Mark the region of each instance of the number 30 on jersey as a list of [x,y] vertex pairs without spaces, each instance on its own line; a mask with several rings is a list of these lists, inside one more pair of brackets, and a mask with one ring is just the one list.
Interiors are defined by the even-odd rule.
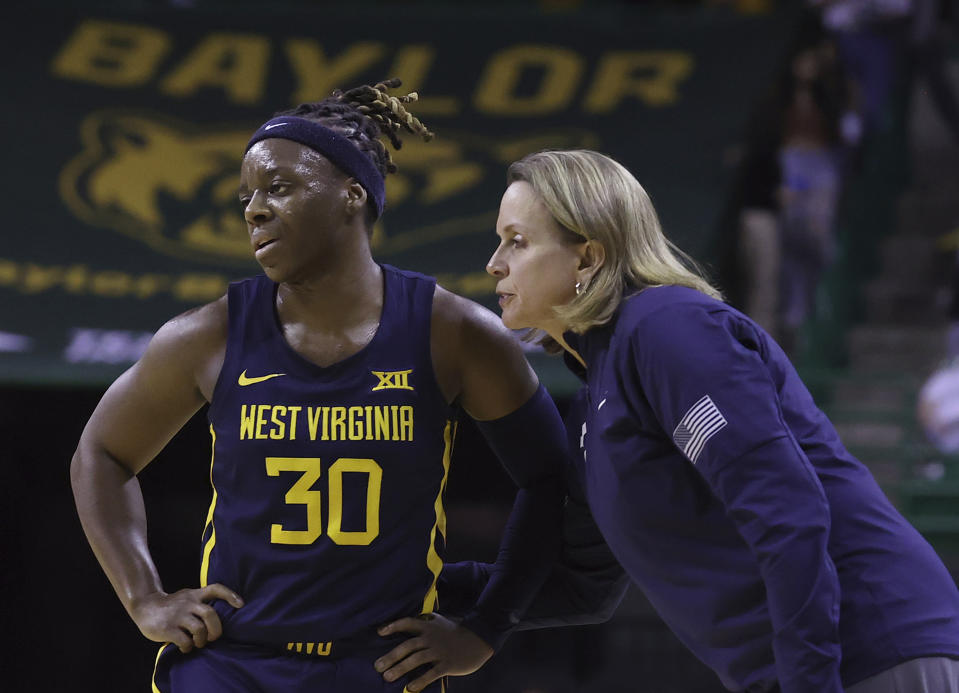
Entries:
[[[329,493],[327,531],[330,540],[339,545],[368,545],[379,535],[379,516],[382,469],[374,460],[365,458],[338,458],[327,470]],[[310,545],[323,534],[321,513],[322,509],[322,492],[312,488],[322,473],[321,459],[309,457],[266,457],[266,469],[268,476],[279,476],[281,472],[297,472],[302,475],[290,488],[284,497],[287,504],[305,505],[307,514],[307,528],[303,530],[289,530],[278,524],[271,524],[271,544]],[[364,531],[345,531],[341,529],[343,513],[343,475],[347,473],[361,473],[367,475],[366,512],[366,522]]]

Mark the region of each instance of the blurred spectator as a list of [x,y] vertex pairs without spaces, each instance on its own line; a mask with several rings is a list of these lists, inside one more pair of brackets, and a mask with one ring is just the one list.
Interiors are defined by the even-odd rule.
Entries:
[[750,139],[741,170],[741,201],[738,214],[739,260],[743,281],[743,310],[772,334],[790,354],[794,356],[800,327],[813,314],[817,288],[823,273],[836,254],[835,223],[843,181],[857,155],[863,129],[854,87],[841,61],[834,41],[823,27],[819,11],[809,10],[804,18],[797,43],[770,98],[763,105],[759,122],[750,124]]
[[959,360],[953,359],[933,373],[921,388],[918,399],[917,416],[921,427],[929,441],[943,453],[950,454],[959,452]]
[[950,281],[951,283],[947,318],[949,322],[949,326],[947,334],[947,345],[946,345],[948,357],[954,359],[959,359],[959,251],[957,251],[953,259]]
[[929,442],[942,452],[948,454],[959,453],[959,252],[953,259],[951,282],[951,294],[946,317],[949,325],[947,333],[946,356],[943,362],[927,379],[920,390],[917,403],[917,419]]
[[778,338],[778,323],[781,241],[778,216],[779,212],[778,191],[780,184],[778,153],[781,136],[779,118],[767,118],[754,129],[754,141],[747,151],[742,166],[742,205],[739,215],[739,235],[740,263],[745,282],[743,310],[772,335]]
[[792,59],[791,82],[784,118],[783,136],[779,151],[780,185],[780,221],[782,238],[780,339],[788,353],[794,348],[798,330],[813,311],[817,287],[822,274],[835,255],[834,223],[839,199],[841,179],[838,127],[838,115],[842,106],[828,90],[821,50],[815,45],[800,50]]
[[912,10],[912,0],[810,0],[811,5],[820,8],[823,26],[835,40],[841,62],[856,84],[863,120],[863,129],[866,134],[875,130],[884,131],[890,125],[886,109],[889,98],[902,73],[903,43]]
[[821,95],[821,102],[827,116],[833,124],[833,137],[838,139],[842,154],[843,176],[850,174],[850,165],[857,156],[863,135],[864,127],[862,110],[857,85],[841,61],[835,40],[822,35],[815,43],[813,50],[818,62],[817,88]]
[[913,17],[909,34],[909,45],[913,79],[921,79],[941,117],[955,139],[959,144],[959,103],[954,86],[946,73],[946,38],[950,25],[959,21],[959,0],[944,3],[940,0],[913,0]]

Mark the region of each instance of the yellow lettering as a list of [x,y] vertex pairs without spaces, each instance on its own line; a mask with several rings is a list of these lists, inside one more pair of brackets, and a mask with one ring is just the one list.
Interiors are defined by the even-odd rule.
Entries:
[[317,432],[321,411],[321,407],[308,407],[308,421],[310,440],[315,441],[317,437]]
[[147,274],[135,278],[133,290],[134,295],[139,299],[143,299],[152,297],[169,287],[170,283],[170,278],[162,275],[152,274]]
[[689,76],[693,67],[693,57],[687,53],[676,51],[612,51],[603,56],[592,84],[584,100],[584,110],[591,113],[607,113],[617,108],[625,97],[636,97],[649,106],[660,107],[675,103],[678,99],[677,85]]
[[274,428],[270,431],[269,435],[271,439],[279,440],[285,438],[285,422],[280,418],[286,415],[287,407],[280,405],[272,407],[271,421],[274,425]]
[[269,59],[270,48],[268,39],[260,36],[226,33],[214,33],[205,38],[160,85],[163,91],[174,96],[185,97],[193,95],[204,87],[221,87],[232,101],[243,104],[254,104],[262,97]]
[[297,419],[298,413],[302,408],[301,406],[289,406],[290,418],[290,440],[295,440],[297,423]]
[[174,298],[188,302],[206,302],[214,300],[224,294],[229,282],[225,276],[213,274],[186,274],[180,276],[173,285],[172,292]]
[[348,410],[348,434],[349,440],[361,440],[363,437],[363,408],[358,406],[351,406]]
[[321,655],[325,656],[330,654],[332,645],[332,642],[319,643],[317,649],[317,655]]
[[[382,469],[373,459],[359,458],[341,458],[328,468],[329,514],[327,533],[330,539],[338,545],[369,545],[379,534],[380,497],[382,478]],[[346,531],[342,530],[343,484],[342,478],[344,473],[363,473],[367,475],[367,484],[365,526],[364,531]]]
[[322,440],[329,440],[328,426],[329,422],[329,407],[322,407],[323,426],[322,427]]
[[[568,106],[574,95],[583,71],[583,62],[579,55],[568,49],[554,46],[520,45],[501,51],[493,56],[480,80],[475,97],[475,103],[480,110],[490,114],[520,116],[540,115],[561,110]],[[535,93],[523,96],[516,93],[523,74],[528,70],[542,71]]]
[[166,33],[147,26],[99,20],[87,20],[80,24],[52,61],[51,69],[54,75],[66,79],[88,82],[110,87],[130,87],[144,84],[150,79],[161,60],[170,48],[171,41]]
[[26,272],[22,282],[23,291],[26,293],[35,293],[44,291],[60,283],[62,276],[62,269],[59,267],[42,267],[29,262],[26,266]]
[[495,279],[485,272],[474,272],[460,275],[458,285],[463,292],[475,296],[493,293],[495,286]]
[[165,291],[176,299],[192,303],[214,300],[222,296],[228,283],[228,278],[222,275],[210,274],[185,274],[175,278],[160,274],[135,275],[118,270],[105,270],[92,274],[88,266],[80,264],[66,266],[40,265],[0,259],[0,285],[14,285],[23,293],[37,293],[60,288],[71,294],[92,295],[108,298],[132,298],[146,299]]
[[83,265],[74,265],[66,269],[64,276],[64,287],[68,292],[78,294],[83,292],[87,287],[89,280],[89,271],[87,267]]
[[[382,469],[374,460],[366,458],[339,458],[328,469],[328,512],[327,533],[331,541],[339,545],[368,545],[379,535],[380,502],[382,481]],[[300,472],[301,476],[289,489],[284,498],[288,505],[305,505],[307,520],[305,530],[290,530],[277,523],[271,524],[271,542],[281,544],[307,545],[313,543],[323,532],[320,516],[322,495],[320,491],[312,489],[322,472],[321,458],[293,458],[267,457],[265,461],[267,474],[274,477],[283,472]],[[349,473],[366,474],[365,526],[362,531],[344,530],[342,526],[344,495],[343,475]],[[325,654],[330,653],[327,646]]]
[[111,297],[124,297],[131,292],[133,277],[127,273],[119,271],[102,271],[90,277],[87,266],[74,265],[65,269],[58,266],[40,266],[28,262],[22,284],[22,288],[25,293],[36,293],[48,290],[56,286],[61,286],[71,293],[81,293],[87,288],[92,295]]
[[372,440],[373,438],[372,416],[373,406],[365,406],[364,409],[365,431],[365,440]]
[[384,389],[406,389],[410,390],[414,389],[408,383],[408,377],[413,369],[402,371],[371,371],[371,373],[377,377],[378,381],[377,385],[373,387],[371,391],[376,391]]
[[331,440],[345,440],[347,436],[346,428],[347,408],[340,406],[335,406],[331,408]]
[[394,405],[390,406],[392,430],[393,431],[392,438],[395,441],[400,440],[399,436],[398,415],[398,406]]
[[401,440],[408,441],[413,441],[413,407],[408,405],[400,406],[400,418]]
[[256,405],[250,405],[249,410],[247,404],[242,404],[241,409],[240,436],[240,440],[242,440],[254,437],[254,430],[256,411]]
[[375,409],[375,440],[389,440],[389,435],[388,408],[384,406],[377,406]]
[[6,260],[0,259],[0,285],[13,285],[17,283],[19,274],[18,267],[16,263]]
[[267,435],[262,430],[267,423],[266,416],[266,412],[270,409],[270,405],[257,405],[257,414],[255,438],[258,439],[266,439]]
[[[435,49],[427,44],[405,45],[398,51],[392,67],[385,73],[391,75],[402,75],[404,89],[411,91],[417,91],[425,83],[426,77],[435,59]],[[421,96],[415,106],[416,113],[425,116],[446,116],[458,114],[461,109],[461,103],[453,96],[439,96],[431,93],[425,97]]]
[[271,524],[271,544],[310,545],[322,534],[321,514],[321,492],[311,489],[321,475],[321,458],[296,458],[266,457],[266,468],[268,476],[279,476],[280,472],[300,472],[301,476],[290,488],[284,497],[287,504],[300,504],[306,506],[307,526],[306,530],[289,530],[278,524]]
[[334,89],[350,82],[355,75],[372,66],[386,51],[381,43],[364,41],[351,44],[349,48],[332,60],[327,58],[318,42],[308,39],[290,39],[284,43],[284,48],[298,83],[292,97],[294,103],[314,101],[324,97]]
[[126,295],[131,292],[133,283],[133,278],[128,274],[118,271],[102,271],[93,275],[90,287],[92,294],[108,297],[117,297]]

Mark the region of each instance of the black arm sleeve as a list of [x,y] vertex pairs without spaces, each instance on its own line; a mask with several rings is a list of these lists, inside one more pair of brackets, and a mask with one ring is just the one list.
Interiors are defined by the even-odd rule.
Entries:
[[564,509],[561,557],[549,575],[516,629],[523,630],[568,625],[581,625],[605,622],[610,618],[623,599],[630,581],[628,576],[605,542],[585,502],[570,495]]
[[[576,496],[576,489],[572,488],[563,510],[561,555],[523,616],[513,629],[524,630],[567,625],[579,625],[599,623],[609,619],[624,597],[630,580],[603,539],[585,502]],[[445,566],[439,582],[439,590],[445,613],[455,617],[466,614],[477,601],[494,570],[493,563],[460,562]]]
[[498,650],[517,624],[559,556],[563,502],[565,495],[563,472],[566,462],[566,437],[562,420],[549,394],[541,386],[531,398],[514,412],[494,421],[477,422],[479,429],[512,478],[520,487],[499,550],[497,560],[474,607],[465,614],[462,623]]

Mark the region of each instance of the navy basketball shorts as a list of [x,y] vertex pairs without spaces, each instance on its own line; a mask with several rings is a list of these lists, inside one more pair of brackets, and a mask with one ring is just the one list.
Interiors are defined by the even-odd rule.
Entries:
[[[414,679],[415,675],[411,674],[395,682],[387,682],[374,668],[373,663],[377,657],[389,651],[396,643],[389,643],[375,651],[332,658],[299,656],[275,651],[260,647],[219,640],[183,655],[172,643],[162,647],[157,657],[153,680],[152,693],[375,693],[406,693],[405,685]],[[445,685],[441,679],[423,689],[424,693],[444,693]]]

